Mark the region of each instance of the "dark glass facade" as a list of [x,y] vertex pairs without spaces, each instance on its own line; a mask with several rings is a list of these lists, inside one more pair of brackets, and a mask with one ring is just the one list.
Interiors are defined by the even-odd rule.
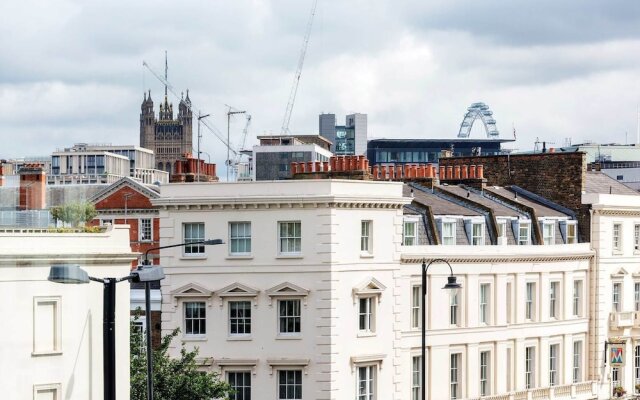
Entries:
[[367,150],[367,157],[371,165],[382,164],[425,163],[437,163],[442,150],[449,150],[453,152],[452,156],[469,156],[477,152],[478,155],[489,155],[502,154],[501,144],[505,142],[511,142],[514,140],[496,139],[396,139],[377,139],[368,141]]

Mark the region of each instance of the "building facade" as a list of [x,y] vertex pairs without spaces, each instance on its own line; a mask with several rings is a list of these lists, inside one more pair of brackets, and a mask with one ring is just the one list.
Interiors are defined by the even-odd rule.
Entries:
[[[95,277],[123,277],[129,274],[131,261],[134,257],[129,246],[127,226],[113,226],[101,233],[53,233],[36,229],[21,229],[14,227],[0,230],[0,295],[2,311],[14,328],[1,330],[0,337],[4,348],[0,363],[0,369],[5,372],[0,377],[4,397],[18,400],[47,399],[95,399],[103,397],[103,323],[102,319],[103,301],[103,286],[95,283],[80,285],[65,285],[46,281],[52,264],[76,264]],[[116,394],[118,399],[129,399],[129,289],[127,284],[120,284],[116,293]]]
[[319,131],[320,135],[330,141],[333,145],[335,155],[365,155],[367,148],[368,129],[367,126],[367,114],[358,113],[350,114],[345,117],[345,125],[336,125],[336,119],[335,114],[319,114]]
[[174,120],[173,104],[168,102],[166,88],[164,102],[160,104],[158,117],[155,116],[154,105],[150,92],[144,94],[144,98],[141,106],[140,123],[140,146],[153,151],[155,155],[156,169],[173,174],[176,161],[184,159],[183,154],[193,152],[193,136],[192,132],[193,118],[188,90],[185,98],[181,99],[179,104],[176,118]]
[[51,169],[48,179],[48,185],[73,184],[112,184],[124,177],[128,177],[146,184],[165,183],[169,182],[169,174],[164,171],[155,169],[155,157],[153,151],[137,146],[102,144],[76,144],[72,147],[54,152],[51,157]]
[[[160,197],[152,202],[160,211],[160,241],[164,244],[211,238],[225,239],[226,245],[211,247],[196,245],[161,251],[167,277],[162,283],[163,331],[182,328],[181,344],[199,347],[204,368],[220,372],[243,396],[258,392],[267,399],[418,399],[420,394],[420,354],[421,262],[443,258],[450,263],[463,288],[455,294],[440,290],[449,272],[446,265],[433,265],[427,279],[427,380],[424,385],[429,399],[472,398],[500,395],[528,398],[534,393],[559,398],[568,392],[576,399],[594,399],[596,388],[585,365],[589,352],[589,272],[594,256],[587,243],[578,243],[561,234],[553,240],[519,242],[520,226],[509,223],[505,239],[498,241],[491,219],[501,203],[474,192],[474,205],[459,202],[454,191],[437,197],[443,209],[425,211],[433,204],[403,183],[320,179],[246,183],[192,184],[188,193],[179,185],[164,185]],[[523,210],[512,205],[497,215],[524,221]],[[570,215],[540,215],[558,228]],[[458,221],[452,234],[449,222]],[[179,352],[179,343],[174,343],[173,354]],[[447,241],[451,235],[461,241]]]
[[288,135],[284,136],[259,136],[260,145],[253,146],[253,154],[251,158],[253,164],[252,169],[254,175],[254,179],[258,181],[267,180],[278,180],[289,179],[291,176],[290,166],[292,162],[303,162],[328,161],[332,155],[331,148],[331,142],[322,136],[318,135]]

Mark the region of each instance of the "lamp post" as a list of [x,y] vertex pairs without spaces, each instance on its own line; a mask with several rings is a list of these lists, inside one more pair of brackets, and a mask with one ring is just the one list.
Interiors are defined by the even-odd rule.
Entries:
[[445,259],[433,259],[427,265],[425,259],[423,259],[422,266],[422,293],[421,316],[422,345],[421,348],[421,399],[426,400],[426,394],[425,386],[426,376],[426,306],[426,282],[427,270],[433,263],[442,262],[448,265],[450,270],[450,274],[447,278],[447,284],[442,288],[445,289],[456,290],[462,287],[457,281],[456,276],[453,275],[453,271],[451,265]]
[[[145,283],[145,310],[146,332],[147,375],[147,400],[153,400],[153,362],[151,336],[151,325],[150,310],[151,312],[150,298],[151,280],[148,280],[143,282]],[[197,241],[157,247],[151,248],[146,250],[144,256],[143,265],[138,266],[138,270],[155,269],[160,269],[163,267],[152,267],[148,257],[150,251],[196,244],[213,245],[224,244],[223,240],[219,239],[208,239],[210,240]],[[159,280],[164,279],[164,273],[161,278],[154,280]]]
[[103,381],[104,400],[116,400],[115,349],[115,316],[116,284],[123,281],[148,282],[163,279],[164,275],[161,267],[139,269],[132,271],[130,275],[119,278],[96,278],[88,275],[88,273],[77,265],[52,265],[49,273],[48,280],[52,282],[66,284],[84,284],[93,281],[102,283],[104,287],[103,294]]

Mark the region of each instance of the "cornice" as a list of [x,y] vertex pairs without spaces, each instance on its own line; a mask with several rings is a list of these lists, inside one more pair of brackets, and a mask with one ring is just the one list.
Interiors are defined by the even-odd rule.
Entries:
[[207,210],[216,211],[242,209],[258,210],[275,209],[329,208],[368,209],[400,209],[411,202],[411,198],[356,198],[328,196],[306,196],[304,197],[273,197],[239,198],[191,198],[187,199],[161,198],[152,200],[153,205],[164,210]]
[[49,264],[63,261],[67,263],[98,264],[104,265],[125,264],[137,259],[138,253],[110,253],[92,254],[88,255],[85,253],[47,254],[37,253],[39,254],[23,254],[17,255],[13,254],[5,255],[0,255],[0,265],[21,266],[39,266],[43,264]]
[[415,255],[407,256],[402,255],[401,264],[415,264],[425,262],[429,262],[436,259],[443,259],[451,263],[502,263],[506,262],[519,263],[529,263],[573,261],[588,260],[594,258],[594,254],[575,254],[573,255],[506,255],[502,256],[496,255],[479,256],[475,255],[463,256],[459,255],[453,256],[419,256]]
[[614,209],[593,209],[593,213],[596,215],[609,216],[640,216],[640,209],[635,208],[633,209],[623,209],[618,208]]

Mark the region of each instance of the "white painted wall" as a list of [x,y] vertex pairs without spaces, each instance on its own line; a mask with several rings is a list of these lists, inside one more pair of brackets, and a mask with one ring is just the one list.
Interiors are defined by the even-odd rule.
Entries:
[[[66,285],[47,282],[50,265],[54,263],[78,264],[93,277],[120,277],[129,274],[131,260],[135,258],[130,249],[127,226],[116,226],[106,232],[86,234],[60,233],[0,232],[0,313],[5,316],[8,325],[0,331],[0,342],[4,345],[0,359],[0,385],[3,393],[0,397],[21,400],[34,399],[38,388],[58,391],[56,399],[100,399],[103,393],[102,350],[102,318],[103,292],[101,284]],[[117,287],[116,310],[116,325],[117,399],[129,399],[129,284],[122,283]],[[50,313],[40,312],[36,317],[34,303],[42,299],[57,302],[56,325],[46,322]],[[56,349],[46,343],[55,331],[58,338]]]
[[[250,369],[254,392],[265,398],[277,398],[277,376],[268,363],[275,359],[296,364],[304,360],[303,399],[348,399],[356,396],[356,365],[377,366],[377,399],[411,399],[411,357],[420,354],[420,329],[410,328],[411,286],[420,283],[421,259],[448,258],[462,283],[460,327],[450,327],[448,320],[449,295],[442,290],[448,271],[445,265],[433,265],[429,271],[427,308],[428,320],[428,394],[430,399],[449,399],[449,356],[452,351],[462,352],[461,381],[462,397],[479,397],[479,351],[491,349],[491,395],[524,389],[524,345],[537,344],[536,387],[548,386],[548,344],[560,343],[559,383],[563,390],[574,390],[578,399],[593,398],[591,383],[572,387],[572,340],[584,340],[583,359],[588,355],[588,272],[594,255],[587,244],[547,246],[402,246],[402,205],[411,200],[403,197],[400,183],[328,180],[200,184],[162,186],[161,198],[153,202],[160,207],[160,245],[181,243],[183,223],[204,222],[206,237],[228,239],[229,221],[252,221],[252,255],[245,257],[229,257],[227,245],[208,247],[204,257],[184,257],[181,248],[163,250],[161,254],[167,277],[162,283],[163,333],[183,325],[183,302],[198,298],[206,302],[207,334],[196,341],[183,337],[172,350],[176,355],[181,344],[199,348],[206,365],[213,370]],[[277,308],[265,291],[286,281],[308,290],[302,309],[302,337],[284,340],[277,336]],[[228,298],[220,295],[220,290],[236,281],[259,291],[252,306],[252,334],[250,340],[231,340],[228,336]],[[377,289],[375,335],[363,335],[358,329],[357,289],[374,278]],[[299,257],[278,256],[277,221],[299,220],[302,224],[302,251]],[[478,322],[478,295],[480,283],[491,283],[490,323],[487,327]],[[537,281],[537,317],[532,323],[524,319],[525,283],[529,280]],[[360,253],[360,222],[365,219],[373,222],[373,256]],[[551,279],[560,283],[560,314],[554,319],[549,317],[548,291]],[[579,317],[572,316],[572,280],[583,279],[583,307]],[[508,303],[506,292],[507,282],[511,282],[512,294]],[[589,377],[585,367],[580,380],[587,381]],[[513,315],[507,323],[507,303]],[[507,349],[511,349],[512,358],[507,363]],[[509,368],[512,372],[509,385],[506,378]]]

